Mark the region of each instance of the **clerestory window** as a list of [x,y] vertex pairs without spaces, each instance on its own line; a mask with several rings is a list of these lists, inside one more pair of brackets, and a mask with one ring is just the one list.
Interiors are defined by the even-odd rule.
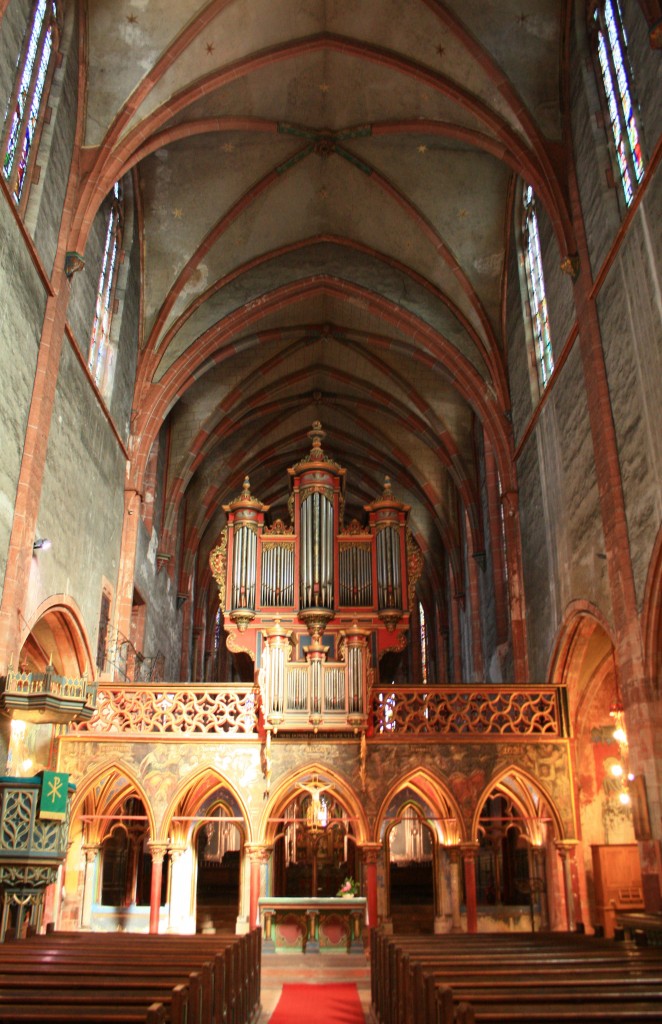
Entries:
[[123,200],[120,182],[114,184],[107,220],[102,262],[98,285],[95,312],[89,348],[88,367],[102,394],[107,395],[111,389],[114,354],[114,348],[111,344],[111,327],[113,315],[122,236],[123,214]]
[[523,207],[522,218],[522,241],[532,335],[533,348],[532,357],[536,369],[540,394],[545,389],[554,369],[554,362],[544,279],[542,258],[535,197],[532,187],[525,183],[522,196]]
[[644,175],[644,161],[639,110],[634,94],[633,76],[628,57],[627,40],[619,0],[602,0],[592,8],[591,23],[594,51],[596,57],[605,114],[614,162],[626,206],[630,206]]
[[30,182],[34,177],[36,155],[46,114],[46,103],[55,66],[60,37],[59,6],[56,0],[36,0],[17,61],[15,82],[5,113],[1,153],[3,175],[16,204],[23,210],[27,202]]

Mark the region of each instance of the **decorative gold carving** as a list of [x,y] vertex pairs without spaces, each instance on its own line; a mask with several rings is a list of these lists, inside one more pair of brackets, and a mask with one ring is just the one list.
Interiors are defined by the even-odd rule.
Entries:
[[334,618],[335,613],[332,609],[313,608],[299,611],[299,618],[306,626],[311,637],[317,634],[323,634],[326,627],[329,621]]
[[239,644],[237,634],[231,631],[227,633],[226,643],[227,649],[234,653],[243,653],[248,654],[251,659],[255,662],[255,652],[248,648],[242,646]]
[[230,612],[230,618],[237,626],[240,632],[244,632],[255,616],[255,612],[249,609],[238,609]]
[[387,653],[398,653],[405,649],[407,642],[407,635],[405,631],[397,633],[394,643],[380,652],[380,658]]
[[366,535],[368,531],[357,518],[353,518],[350,523],[342,528],[341,535],[346,536]]
[[217,583],[219,594],[219,598],[221,609],[225,608],[226,595],[227,561],[228,529],[227,525],[222,529],[219,545],[210,551],[209,560],[210,567],[213,577]]
[[278,517],[270,527],[266,527],[263,531],[263,537],[275,536],[294,535],[294,528],[292,525],[288,526]]
[[325,454],[322,448],[322,441],[326,435],[319,420],[315,420],[312,425],[312,428],[307,435],[312,441],[312,448],[307,458],[302,460],[293,467],[291,472],[295,473],[305,468],[312,462],[319,463],[323,463],[340,472],[341,468],[339,464]]
[[406,528],[406,544],[408,579],[408,595],[409,607],[412,608],[415,603],[415,592],[416,586],[422,574],[424,566],[424,560],[421,550],[412,533],[409,527]]
[[378,612],[379,617],[383,622],[389,632],[394,632],[399,621],[402,616],[401,610],[392,609],[383,609]]
[[266,511],[269,506],[265,506],[258,498],[251,494],[250,489],[250,483],[249,476],[246,475],[243,482],[241,494],[234,499],[230,501],[227,505],[223,505],[223,509],[227,512],[233,510],[236,506],[244,507],[248,505],[253,506],[259,510]]

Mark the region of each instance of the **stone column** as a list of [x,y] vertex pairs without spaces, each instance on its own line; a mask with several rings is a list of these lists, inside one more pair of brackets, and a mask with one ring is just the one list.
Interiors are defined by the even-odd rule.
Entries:
[[362,845],[360,849],[362,860],[365,870],[365,878],[367,902],[367,911],[368,919],[367,924],[369,928],[376,927],[378,923],[378,899],[377,870],[378,858],[383,851],[382,843],[370,843]]
[[169,847],[168,843],[149,840],[147,844],[152,858],[152,868],[150,900],[149,934],[158,934],[159,930],[163,861]]
[[477,902],[475,868],[475,855],[479,845],[472,842],[460,844],[464,868],[465,894],[467,921],[467,932],[472,933],[477,932]]
[[556,840],[555,845],[561,859],[566,907],[566,922],[568,931],[575,931],[580,909],[579,901],[575,855],[577,840]]
[[448,850],[450,862],[450,886],[452,923],[451,932],[458,932],[462,931],[461,920],[460,876],[460,863],[461,855],[459,846],[450,846]]
[[91,930],[91,921],[92,909],[96,876],[96,863],[100,847],[97,845],[83,845],[82,850],[85,857],[85,863],[80,929],[86,931]]
[[[549,918],[547,901],[548,897],[546,879],[545,861],[544,848],[540,846],[534,846],[532,849],[533,878],[537,880],[537,884],[533,888],[537,891],[540,901],[540,922],[539,931],[547,931],[549,928]],[[535,896],[532,891],[532,899],[535,904]]]
[[249,859],[250,867],[250,898],[249,921],[249,931],[259,926],[258,902],[259,896],[264,894],[266,870],[272,851],[272,847],[262,844],[245,844],[244,850]]
[[168,932],[181,933],[182,929],[181,923],[186,913],[182,906],[183,898],[191,891],[188,887],[178,884],[178,867],[181,862],[182,856],[186,852],[186,847],[182,845],[170,847],[170,879],[168,904],[169,908],[168,919]]

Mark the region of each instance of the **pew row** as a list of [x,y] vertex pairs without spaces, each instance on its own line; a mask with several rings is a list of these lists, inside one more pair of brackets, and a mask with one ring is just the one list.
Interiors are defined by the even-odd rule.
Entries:
[[373,1013],[379,1024],[472,1024],[476,1022],[535,1024],[539,1022],[569,1022],[600,1021],[627,1024],[637,1021],[662,1020],[662,951],[567,934],[531,935],[491,935],[389,936],[375,929],[371,937]]
[[102,1024],[250,1024],[260,1012],[261,937],[258,929],[245,936],[192,936],[83,933],[56,933],[4,944],[0,966],[0,1022],[22,1021],[45,1022],[84,1021]]

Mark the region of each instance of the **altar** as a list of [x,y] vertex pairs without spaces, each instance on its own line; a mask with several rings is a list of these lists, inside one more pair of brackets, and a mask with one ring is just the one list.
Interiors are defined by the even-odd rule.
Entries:
[[362,897],[344,898],[333,897],[325,898],[260,897],[258,903],[263,939],[263,951],[281,953],[295,952],[314,953],[346,953],[363,951],[363,927],[366,915],[366,899]]

